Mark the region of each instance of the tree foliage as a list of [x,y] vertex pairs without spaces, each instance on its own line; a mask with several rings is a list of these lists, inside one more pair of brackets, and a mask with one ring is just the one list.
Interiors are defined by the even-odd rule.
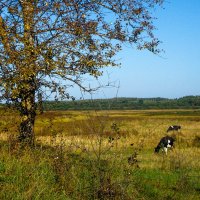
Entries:
[[9,102],[15,102],[19,109],[22,117],[22,122],[20,126],[21,135],[27,136],[28,131],[32,136],[35,116],[37,96],[41,97],[44,92],[55,94],[56,97],[60,96],[71,98],[67,88],[77,84],[84,91],[91,91],[92,89],[84,85],[83,76],[90,75],[96,78],[102,75],[102,67],[118,66],[115,60],[116,53],[121,50],[121,44],[125,42],[133,44],[139,49],[148,49],[154,53],[158,53],[157,45],[160,43],[153,33],[154,28],[152,11],[158,5],[162,4],[162,0],[47,0],[43,1],[39,0],[0,0],[0,93],[1,99],[5,99]]

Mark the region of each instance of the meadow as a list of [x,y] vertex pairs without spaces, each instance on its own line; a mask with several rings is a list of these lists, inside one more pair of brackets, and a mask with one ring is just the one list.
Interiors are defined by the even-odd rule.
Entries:
[[[154,200],[156,199],[160,200],[169,199],[177,200],[181,199],[194,200],[200,199],[200,110],[143,110],[137,111],[133,110],[91,111],[47,111],[37,117],[35,125],[35,136],[36,144],[34,149],[22,148],[16,140],[18,130],[19,118],[17,112],[14,110],[0,109],[0,116],[0,199],[74,199],[81,200],[104,199],[123,200],[141,199],[146,200],[150,199]],[[175,148],[166,155],[161,152],[158,155],[153,152],[161,137],[165,136],[168,127],[175,124],[181,125],[182,129],[179,132],[173,131],[167,134],[176,138]]]

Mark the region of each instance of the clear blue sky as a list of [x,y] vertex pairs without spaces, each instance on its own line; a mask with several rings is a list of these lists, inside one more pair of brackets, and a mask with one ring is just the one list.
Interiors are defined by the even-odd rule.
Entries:
[[[122,66],[116,69],[108,70],[110,81],[116,81],[116,85],[120,85],[119,89],[114,88],[102,89],[91,98],[112,98],[116,96],[121,97],[156,97],[177,98],[188,95],[200,95],[200,0],[170,0],[164,3],[164,9],[157,10],[155,16],[158,18],[155,22],[157,29],[154,34],[162,41],[160,48],[164,49],[165,53],[162,53],[162,58],[146,51],[140,51],[126,47],[120,52],[118,56],[121,60]],[[105,73],[104,77],[100,79],[102,83],[106,83],[107,79],[107,74]],[[86,94],[85,98],[90,98]],[[78,98],[81,95],[77,95]]]

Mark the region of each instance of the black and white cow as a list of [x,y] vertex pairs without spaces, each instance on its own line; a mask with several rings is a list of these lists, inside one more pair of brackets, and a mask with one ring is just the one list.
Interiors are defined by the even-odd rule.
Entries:
[[176,125],[172,125],[168,127],[170,128],[167,129],[167,132],[172,131],[177,131],[182,128],[180,127],[182,126]]
[[160,142],[158,144],[156,148],[155,146],[155,153],[158,153],[160,149],[166,153],[167,154],[168,147],[169,148],[173,148],[174,146],[175,139],[169,136],[164,136],[166,137],[161,138]]

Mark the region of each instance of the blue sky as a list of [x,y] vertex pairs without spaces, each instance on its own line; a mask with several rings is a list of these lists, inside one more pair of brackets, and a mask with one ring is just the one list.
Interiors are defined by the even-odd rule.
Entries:
[[[119,85],[119,89],[115,88],[100,89],[97,93],[92,96],[92,98],[112,98],[117,96],[120,97],[154,97],[177,98],[189,95],[200,95],[200,0],[171,0],[164,3],[164,9],[158,8],[155,15],[158,19],[154,22],[157,29],[154,33],[163,42],[159,47],[165,51],[160,57],[147,51],[140,51],[133,49],[135,48],[124,47],[122,51],[118,54],[118,58],[121,59],[121,68],[109,69],[101,79],[102,84],[107,83],[107,72],[109,75],[109,81],[115,81],[116,85]],[[84,97],[88,98],[89,96]]]

